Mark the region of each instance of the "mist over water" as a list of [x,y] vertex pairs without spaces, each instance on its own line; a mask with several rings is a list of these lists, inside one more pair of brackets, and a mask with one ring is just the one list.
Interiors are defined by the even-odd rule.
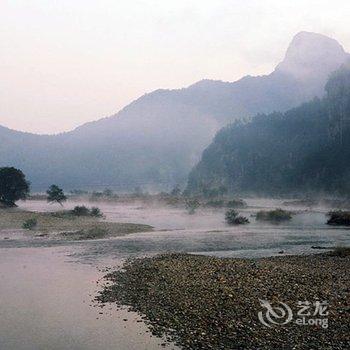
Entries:
[[[338,245],[343,245],[350,242],[350,230],[346,228],[333,227],[326,224],[326,214],[330,209],[322,206],[311,208],[303,206],[283,206],[284,200],[264,199],[251,199],[246,199],[248,207],[238,211],[243,215],[249,218],[250,224],[246,226],[228,226],[224,219],[225,209],[198,209],[194,215],[189,215],[185,209],[160,206],[159,204],[147,205],[141,202],[126,204],[99,202],[98,206],[105,215],[107,221],[148,224],[154,226],[154,232],[138,233],[111,239],[80,243],[87,249],[83,252],[89,259],[106,256],[115,258],[169,252],[182,252],[203,253],[218,256],[228,256],[251,257],[277,255],[282,251],[286,254],[305,253],[315,252],[310,246],[321,246],[330,247]],[[291,221],[277,224],[255,221],[255,214],[260,210],[271,210],[280,207],[295,212]],[[58,209],[48,205],[43,201],[28,201],[20,205],[24,208],[38,211]],[[92,203],[82,201],[80,202],[67,202],[66,209],[83,204],[88,206]],[[7,240],[5,244],[15,244]]]

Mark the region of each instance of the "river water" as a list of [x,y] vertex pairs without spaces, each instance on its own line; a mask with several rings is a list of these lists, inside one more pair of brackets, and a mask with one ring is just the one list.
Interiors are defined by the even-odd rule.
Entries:
[[[20,232],[0,231],[0,350],[77,349],[89,350],[93,349],[144,350],[163,349],[163,341],[151,336],[145,325],[136,314],[120,310],[115,305],[101,309],[91,302],[99,288],[97,282],[105,273],[100,270],[106,266],[120,266],[124,258],[141,256],[174,251],[213,255],[223,257],[257,257],[284,254],[299,254],[319,252],[311,246],[331,247],[337,245],[350,245],[350,229],[327,226],[325,214],[328,209],[320,207],[311,209],[303,207],[287,208],[298,212],[290,222],[277,225],[273,224],[255,222],[253,215],[259,210],[283,207],[282,200],[247,199],[249,208],[239,211],[250,219],[251,223],[245,226],[229,227],[224,222],[224,210],[198,210],[196,214],[190,216],[183,209],[146,206],[141,203],[125,204],[98,203],[108,221],[143,223],[154,226],[155,232],[139,233],[111,239],[71,243],[50,241],[44,238],[28,239]],[[49,206],[45,201],[27,201],[19,205],[23,208],[35,211],[58,210],[56,206]],[[92,205],[89,203],[68,202],[65,207],[70,208],[78,204]],[[167,344],[168,349],[176,348],[171,344]]]

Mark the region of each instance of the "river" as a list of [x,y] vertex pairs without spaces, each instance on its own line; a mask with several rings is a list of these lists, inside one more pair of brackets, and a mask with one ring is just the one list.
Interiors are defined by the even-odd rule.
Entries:
[[[99,288],[98,282],[104,275],[103,267],[120,266],[125,258],[142,256],[174,251],[213,255],[221,257],[258,257],[285,254],[304,254],[319,252],[311,246],[329,247],[350,244],[350,229],[327,226],[325,215],[328,209],[320,207],[311,209],[303,207],[287,208],[298,212],[289,223],[277,224],[255,222],[254,214],[259,210],[283,207],[283,200],[247,199],[248,208],[239,211],[252,222],[245,226],[229,227],[224,222],[224,210],[203,209],[190,216],[184,209],[153,206],[146,206],[142,203],[124,204],[98,203],[108,221],[142,223],[154,226],[154,232],[132,234],[127,236],[101,240],[69,243],[48,240],[44,238],[28,239],[20,232],[0,231],[0,350],[85,349],[151,350],[164,348],[163,340],[152,337],[138,315],[119,309],[114,305],[101,309],[92,301]],[[35,211],[58,210],[43,201],[28,201],[19,204],[21,208]],[[92,205],[88,203],[68,202],[65,207],[70,208],[78,204]],[[174,344],[166,344],[167,349],[175,349]]]

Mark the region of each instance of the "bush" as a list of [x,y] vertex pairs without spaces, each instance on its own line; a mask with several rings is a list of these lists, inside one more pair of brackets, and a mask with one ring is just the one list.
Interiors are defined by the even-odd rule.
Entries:
[[243,208],[247,207],[247,203],[244,200],[240,199],[234,199],[229,201],[228,201],[226,206],[229,208]]
[[92,207],[90,211],[90,216],[97,217],[102,217],[103,215],[101,211],[98,207]]
[[278,222],[291,220],[292,216],[290,212],[282,209],[275,209],[277,210],[267,211],[259,211],[256,216],[256,220]]
[[35,218],[31,218],[29,219],[28,219],[23,223],[22,228],[24,229],[33,230],[37,225],[37,219]]
[[73,210],[71,212],[73,215],[78,216],[90,216],[90,210],[85,206],[75,206]]
[[59,218],[70,219],[74,219],[74,216],[83,217],[81,216],[88,217],[103,217],[103,214],[100,209],[96,207],[92,207],[91,209],[85,206],[75,206],[73,210],[60,211],[51,213],[52,216]]
[[235,225],[248,224],[249,222],[249,221],[246,217],[240,216],[239,215],[235,210],[231,209],[226,212],[225,217],[226,222],[230,225]]
[[78,216],[86,216],[97,217],[101,217],[104,215],[98,207],[93,207],[90,209],[85,206],[76,206],[71,212],[73,215]]
[[327,222],[328,225],[339,225],[350,226],[350,211],[346,211],[338,210],[336,211],[332,211],[327,214],[327,215],[329,218]]

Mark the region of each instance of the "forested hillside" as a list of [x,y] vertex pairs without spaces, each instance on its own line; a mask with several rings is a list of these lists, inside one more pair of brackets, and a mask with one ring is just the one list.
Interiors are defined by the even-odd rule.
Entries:
[[322,99],[316,99],[284,113],[274,113],[267,115],[258,115],[249,123],[237,122],[223,129],[218,133],[213,142],[204,152],[200,163],[194,168],[189,177],[188,190],[192,193],[207,193],[209,189],[226,187],[231,192],[251,193],[275,195],[291,193],[320,191],[350,196],[350,68],[345,66],[332,74],[325,88],[326,92],[326,97]]

